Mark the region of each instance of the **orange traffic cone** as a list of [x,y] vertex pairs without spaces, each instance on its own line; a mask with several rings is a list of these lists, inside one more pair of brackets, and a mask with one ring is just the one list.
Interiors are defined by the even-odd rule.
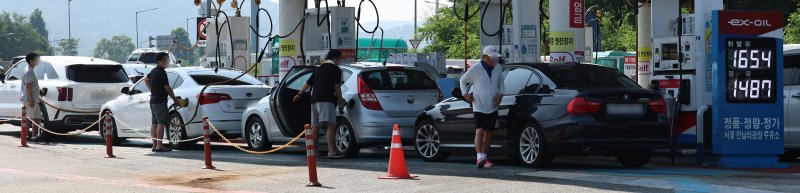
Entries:
[[405,158],[398,126],[397,124],[394,124],[392,138],[390,157],[390,159],[387,176],[379,177],[379,179],[404,179],[415,178],[418,176],[411,176],[408,171],[406,164]]

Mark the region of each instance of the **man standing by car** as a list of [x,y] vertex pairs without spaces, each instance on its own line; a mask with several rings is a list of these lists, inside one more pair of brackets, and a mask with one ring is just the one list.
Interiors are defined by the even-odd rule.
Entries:
[[156,59],[157,67],[152,70],[144,79],[146,85],[151,92],[150,105],[152,115],[151,136],[153,138],[153,143],[152,152],[167,152],[172,150],[168,147],[164,147],[162,141],[164,130],[167,123],[168,117],[167,96],[171,97],[176,103],[180,101],[175,96],[172,89],[168,83],[167,75],[165,69],[169,63],[169,58],[168,54],[163,52],[156,55]]
[[[327,53],[326,59],[320,66],[315,69],[312,75],[298,93],[293,99],[294,102],[299,101],[305,91],[312,86],[311,99],[311,123],[314,133],[318,133],[321,126],[326,126],[327,129],[326,134],[328,151],[327,158],[340,158],[341,156],[336,154],[334,150],[334,132],[337,124],[336,119],[337,114],[335,108],[338,105],[340,112],[344,107],[344,103],[340,86],[342,82],[342,70],[337,66],[343,60],[342,53],[337,50],[332,50]],[[318,143],[318,138],[315,134],[313,139],[316,147]]]
[[[32,131],[30,136],[39,136],[39,126],[41,122],[42,114],[39,105],[40,96],[38,80],[35,74],[35,67],[39,64],[40,57],[37,53],[29,52],[25,57],[28,66],[22,76],[21,96],[21,100],[26,108],[26,115],[36,124],[31,124]],[[31,137],[31,141],[39,141],[38,137]]]
[[[460,89],[464,92],[463,96],[465,101],[472,103],[473,108],[476,131],[474,142],[477,155],[477,167],[479,168],[495,166],[489,160],[487,154],[491,145],[492,131],[497,130],[498,116],[498,108],[501,101],[504,90],[502,72],[502,68],[498,63],[501,56],[498,51],[494,46],[486,46],[483,50],[482,59],[479,66],[474,66],[468,69],[460,79]],[[471,87],[466,86],[471,83]]]

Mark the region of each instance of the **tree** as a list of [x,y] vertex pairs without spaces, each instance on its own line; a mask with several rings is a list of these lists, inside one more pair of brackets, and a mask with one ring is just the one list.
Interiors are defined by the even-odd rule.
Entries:
[[788,20],[787,24],[785,28],[784,35],[785,44],[795,44],[800,43],[800,5],[798,5],[798,9],[790,14]]
[[123,35],[120,36],[115,36],[110,39],[104,38],[99,41],[96,46],[93,50],[93,57],[108,59],[117,62],[124,63],[127,58],[131,52],[136,48],[131,38]]
[[[195,62],[195,54],[189,50],[181,48],[179,45],[175,45],[172,51],[175,56],[187,65],[189,65]],[[184,28],[180,27],[171,31],[170,36],[177,39],[178,43],[186,47],[190,47],[194,44],[190,44],[188,36],[188,32]]]
[[[464,21],[456,17],[452,7],[444,7],[437,10],[435,14],[428,18],[426,22],[422,26],[418,28],[418,33],[420,38],[426,40],[433,40],[431,44],[422,49],[422,52],[444,52],[448,58],[463,58],[465,49],[464,45]],[[477,14],[467,21],[467,58],[478,58],[480,55],[480,41],[478,33],[480,33],[479,22],[479,17]],[[462,15],[458,16],[462,18],[465,6],[463,1],[455,1],[451,0],[451,2],[456,4],[457,11]],[[470,9],[469,12],[472,13],[478,8],[478,0],[469,0]]]
[[57,54],[65,56],[77,56],[78,54],[78,50],[77,52],[79,41],[78,39],[70,38],[69,39],[65,39],[58,42],[58,46],[59,47],[55,48]]
[[37,8],[32,13],[30,17],[30,22],[31,24],[38,34],[42,36],[46,40],[47,40],[49,34],[46,28],[46,24],[42,16],[42,11]]
[[52,54],[52,50],[47,40],[42,36],[37,33],[33,26],[25,16],[14,13],[3,12],[0,16],[0,58],[9,59],[16,56],[23,55],[29,52],[33,51],[44,55],[48,55]]

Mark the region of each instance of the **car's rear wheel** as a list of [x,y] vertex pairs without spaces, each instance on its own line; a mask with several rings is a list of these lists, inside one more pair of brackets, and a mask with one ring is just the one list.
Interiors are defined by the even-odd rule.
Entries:
[[[173,149],[187,149],[192,145],[197,143],[197,140],[187,141],[182,141],[188,139],[188,136],[186,132],[186,128],[183,121],[181,116],[177,113],[171,113],[169,119],[169,121],[166,126],[167,135],[169,138],[169,143]],[[172,125],[179,125],[183,127],[176,127]]]
[[539,129],[537,125],[533,123],[526,123],[520,131],[517,142],[517,151],[516,151],[518,159],[525,167],[548,167],[552,162],[553,158],[548,151],[544,133]]
[[416,131],[414,144],[417,154],[421,156],[422,160],[427,161],[444,161],[449,157],[450,153],[445,151],[441,149],[441,142],[440,135],[437,128],[432,121],[428,120],[423,120],[416,126],[415,131]]
[[[347,120],[343,119],[337,119],[337,127],[335,132],[334,143],[335,147],[337,151],[342,153],[348,157],[354,157],[359,154],[360,148],[355,139],[355,134],[352,126]],[[328,141],[329,145],[332,143]]]
[[248,145],[251,150],[258,151],[263,151],[271,149],[272,145],[268,138],[266,133],[267,133],[265,125],[260,117],[254,116],[248,120],[245,127],[246,127],[245,135]]
[[[115,117],[111,117],[113,133],[112,134],[112,145],[119,145],[123,142],[126,140],[123,138],[119,138],[118,135],[118,129],[117,125],[115,121]],[[106,131],[104,122],[106,121],[102,120],[96,125],[98,125],[98,129],[100,137],[101,137],[102,143],[105,143],[105,133]],[[104,116],[107,112],[111,112],[109,111],[104,111],[103,114]]]
[[638,167],[642,167],[647,164],[648,164],[652,156],[653,151],[644,150],[640,150],[642,151],[630,151],[622,152],[618,154],[616,156],[619,162],[625,167],[634,168]]

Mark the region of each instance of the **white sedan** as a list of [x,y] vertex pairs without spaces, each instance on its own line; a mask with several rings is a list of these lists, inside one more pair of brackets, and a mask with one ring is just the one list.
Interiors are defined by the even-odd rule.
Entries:
[[[170,86],[174,89],[175,96],[188,100],[188,106],[176,109],[170,107],[169,122],[166,132],[170,142],[175,142],[194,138],[202,135],[202,117],[207,116],[212,123],[225,137],[238,138],[241,134],[240,123],[241,116],[246,107],[257,102],[269,93],[270,88],[251,75],[245,75],[236,80],[220,85],[209,86],[204,92],[200,94],[205,85],[233,79],[243,73],[242,71],[227,69],[221,69],[217,72],[210,68],[192,67],[170,68],[166,69]],[[115,131],[113,141],[118,144],[125,138],[148,138],[151,125],[151,113],[149,103],[150,93],[143,81],[139,81],[132,87],[121,88],[122,95],[113,100],[106,102],[102,107],[102,113],[111,112],[114,116]],[[176,149],[184,148],[197,142],[196,140],[187,142],[169,143]],[[169,125],[183,125],[189,123],[186,127],[177,128]],[[172,105],[173,101],[169,100],[168,105]],[[101,137],[105,136],[102,128]],[[212,135],[216,135],[212,129]]]

